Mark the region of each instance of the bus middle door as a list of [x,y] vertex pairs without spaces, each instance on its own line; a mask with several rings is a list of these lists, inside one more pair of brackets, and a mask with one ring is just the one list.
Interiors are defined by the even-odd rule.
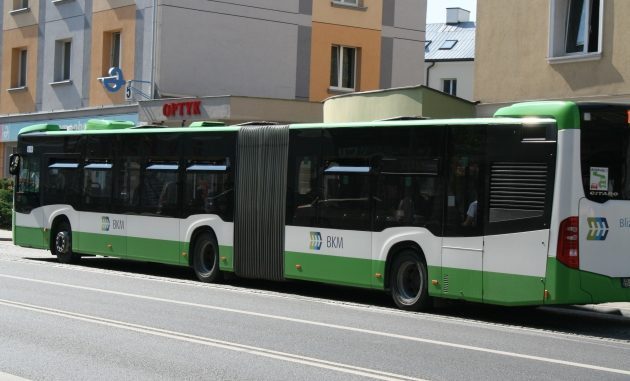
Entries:
[[484,248],[483,225],[483,206],[485,195],[483,176],[485,158],[486,126],[452,126],[449,131],[447,154],[448,177],[444,226],[444,235],[442,243],[442,293],[444,297],[477,301],[483,301],[483,258]]

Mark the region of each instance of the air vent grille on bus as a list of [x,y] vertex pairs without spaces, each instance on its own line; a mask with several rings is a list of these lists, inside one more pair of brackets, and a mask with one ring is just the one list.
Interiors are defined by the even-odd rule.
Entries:
[[449,279],[448,274],[444,274],[443,276],[442,289],[443,293],[448,293],[449,289]]
[[492,164],[490,178],[490,200],[489,205],[490,209],[489,218],[490,222],[496,222],[539,217],[543,216],[546,196],[546,186],[548,175],[548,167],[546,163],[518,163],[498,162]]

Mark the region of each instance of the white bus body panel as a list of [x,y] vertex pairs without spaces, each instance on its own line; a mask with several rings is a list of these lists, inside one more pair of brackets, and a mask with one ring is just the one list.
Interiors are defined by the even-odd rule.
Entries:
[[[286,226],[285,235],[285,251],[331,256],[370,260],[372,258],[371,249],[372,236],[372,232],[334,229],[330,229],[314,227]],[[311,244],[311,233],[318,233],[321,237],[320,245]]]
[[391,248],[399,242],[408,241],[414,242],[422,249],[428,266],[441,266],[441,260],[440,251],[442,238],[434,236],[431,232],[423,228],[395,227],[397,228],[389,228],[382,231],[373,233],[372,237],[373,257],[372,259],[378,261],[386,261],[387,257]]
[[483,272],[489,272],[544,277],[546,273],[546,269],[549,241],[549,230],[539,230],[519,233],[485,236],[483,259]]
[[483,260],[484,240],[482,236],[477,237],[444,237],[442,243],[442,267],[451,268],[480,271],[483,271]]
[[579,201],[584,195],[581,174],[580,153],[580,130],[576,129],[565,129],[558,132],[556,175],[554,186],[554,190],[549,245],[549,257],[556,257],[559,227],[561,222],[568,217],[578,215]]
[[580,200],[579,215],[579,246],[580,270],[586,271],[611,277],[630,277],[630,201],[621,201],[611,200],[601,204],[584,198]]

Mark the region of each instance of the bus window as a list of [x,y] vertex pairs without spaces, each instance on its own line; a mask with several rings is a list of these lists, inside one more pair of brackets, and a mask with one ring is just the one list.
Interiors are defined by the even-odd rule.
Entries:
[[630,130],[628,126],[628,113],[624,108],[616,107],[607,107],[583,106],[581,133],[581,160],[583,184],[586,197],[590,200],[602,203],[611,200],[630,200],[630,138]]
[[194,214],[214,214],[218,215],[225,221],[233,221],[233,183],[229,169],[229,160],[220,160],[216,162],[192,163],[186,168],[186,175],[184,187],[184,207],[186,216]]
[[113,202],[116,212],[135,212],[135,207],[139,206],[140,174],[140,170],[141,166],[138,158],[129,157],[123,161],[117,162],[114,168],[116,169],[116,178],[114,186],[113,198]]
[[39,195],[40,185],[40,158],[35,156],[22,155],[20,169],[18,176],[18,182],[16,187],[15,208],[17,212],[26,213],[39,206],[40,206],[40,199]]
[[140,208],[143,213],[171,216],[177,216],[177,202],[178,194],[177,187],[178,167],[178,163],[149,163],[145,169],[142,184],[140,199]]
[[484,152],[486,131],[484,126],[472,126],[464,128],[453,127],[450,131],[451,137],[449,144],[449,168],[446,207],[445,236],[468,236],[483,235],[483,219],[484,191],[483,170],[485,162]]
[[84,207],[89,210],[97,210],[104,211],[108,210],[110,206],[112,185],[112,165],[109,163],[89,163],[84,166],[83,202]]
[[78,203],[79,196],[81,191],[80,180],[81,173],[79,169],[79,164],[76,160],[68,159],[51,159],[48,166],[47,177],[43,191],[44,196],[43,199],[44,205],[61,204],[70,204],[76,208]]
[[322,198],[318,203],[321,227],[355,230],[369,230],[370,226],[369,177],[370,166],[349,166],[330,164],[324,172]]
[[389,227],[402,226],[413,226],[426,227],[438,235],[441,217],[440,200],[438,188],[439,184],[438,178],[434,176],[412,174],[382,173],[378,183],[377,195],[375,199],[375,229],[379,231]]

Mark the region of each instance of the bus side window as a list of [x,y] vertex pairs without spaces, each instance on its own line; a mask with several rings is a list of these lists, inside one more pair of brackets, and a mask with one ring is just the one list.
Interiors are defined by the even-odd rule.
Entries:
[[464,128],[451,127],[451,136],[449,150],[447,197],[446,209],[445,236],[474,236],[483,234],[483,226],[484,184],[482,171],[484,167],[484,155],[483,150],[485,142],[485,129],[481,126],[472,126]]

